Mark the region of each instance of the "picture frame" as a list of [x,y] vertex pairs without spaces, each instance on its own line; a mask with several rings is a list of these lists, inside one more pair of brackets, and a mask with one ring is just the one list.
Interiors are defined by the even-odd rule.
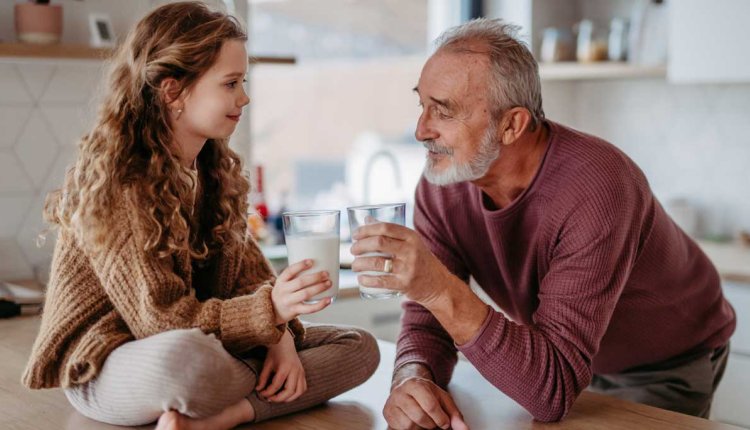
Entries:
[[90,44],[94,47],[100,47],[109,48],[114,47],[116,43],[116,39],[111,20],[109,15],[100,13],[90,13],[89,16]]

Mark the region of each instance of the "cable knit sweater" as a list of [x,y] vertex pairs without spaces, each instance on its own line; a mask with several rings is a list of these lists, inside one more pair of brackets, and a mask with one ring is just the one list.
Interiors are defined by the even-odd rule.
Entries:
[[[96,253],[84,251],[71,232],[61,228],[54,252],[49,285],[47,290],[41,326],[22,380],[28,388],[48,388],[86,383],[96,377],[108,355],[123,343],[175,329],[197,328],[217,336],[229,352],[239,355],[257,346],[278,343],[287,325],[277,325],[270,294],[275,280],[274,272],[249,234],[242,249],[236,252],[221,252],[199,266],[185,252],[159,261],[143,251],[145,238],[135,214],[136,196],[128,190],[118,204],[114,224],[102,250]],[[301,323],[295,319],[288,323],[298,344],[305,333]]]
[[474,338],[458,348],[434,316],[415,302],[406,302],[397,351],[396,368],[413,361],[429,366],[439,386],[448,385],[459,349],[486,379],[542,421],[555,421],[566,415],[579,393],[589,384],[593,373],[608,374],[663,361],[687,353],[710,350],[727,343],[737,321],[732,308],[723,296],[717,271],[696,244],[671,220],[652,193],[642,172],[624,153],[602,140],[550,122],[549,146],[541,166],[529,187],[509,205],[498,210],[480,189],[469,182],[439,187],[423,181],[418,185],[414,224],[430,249],[457,277],[468,281],[470,275],[505,313],[491,311]]

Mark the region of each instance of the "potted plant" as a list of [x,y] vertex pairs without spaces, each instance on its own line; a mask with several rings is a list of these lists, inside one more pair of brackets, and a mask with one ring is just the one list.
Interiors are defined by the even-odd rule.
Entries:
[[14,11],[16,36],[19,41],[25,43],[50,44],[59,43],[62,33],[63,15],[62,6],[58,4],[49,4],[49,0],[32,0],[15,4]]

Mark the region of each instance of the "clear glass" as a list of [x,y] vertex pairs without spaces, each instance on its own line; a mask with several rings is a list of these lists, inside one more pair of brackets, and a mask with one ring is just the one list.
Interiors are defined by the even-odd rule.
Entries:
[[305,259],[313,259],[312,267],[301,274],[328,271],[332,285],[328,290],[316,295],[311,300],[303,302],[309,304],[316,303],[325,298],[332,297],[335,301],[339,288],[339,271],[340,263],[339,258],[340,236],[340,211],[336,210],[326,211],[304,211],[286,212],[282,214],[285,239],[288,257],[288,264],[291,265]]
[[[405,225],[405,203],[397,203],[395,204],[382,204],[353,207],[347,208],[350,227],[352,233],[360,226],[376,222],[381,222],[392,223],[401,225]],[[398,297],[401,295],[398,291],[381,288],[366,287],[359,284],[360,296],[364,299],[385,299]],[[362,275],[381,276],[391,276],[391,274],[378,271],[366,271],[358,273]],[[367,253],[362,256],[374,256],[393,257],[392,255],[380,253]]]

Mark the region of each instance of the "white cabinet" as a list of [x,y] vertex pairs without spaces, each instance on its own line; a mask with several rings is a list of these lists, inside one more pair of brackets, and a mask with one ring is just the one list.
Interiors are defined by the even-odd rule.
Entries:
[[746,0],[679,0],[669,2],[670,14],[669,55],[668,76],[670,81],[684,83],[735,82],[750,82],[750,37],[748,23],[750,16],[750,2]]
[[606,33],[611,19],[617,17],[630,21],[630,29],[635,30],[628,40],[631,55],[636,52],[634,63],[619,63],[619,67],[606,67],[606,63],[598,62],[586,65],[573,62],[542,64],[540,70],[543,80],[598,79],[624,79],[662,77],[665,65],[668,81],[675,83],[719,83],[750,82],[750,29],[747,24],[750,13],[750,0],[666,0],[660,5],[644,0],[484,0],[485,15],[492,18],[500,18],[520,26],[522,35],[532,48],[535,56],[539,58],[543,29],[549,27],[570,30],[576,22],[587,19]]
[[737,315],[737,328],[731,339],[730,354],[726,370],[715,396],[712,408],[712,419],[745,427],[750,427],[750,409],[748,409],[748,398],[750,398],[750,284],[728,283],[723,284],[724,294],[734,308]]

